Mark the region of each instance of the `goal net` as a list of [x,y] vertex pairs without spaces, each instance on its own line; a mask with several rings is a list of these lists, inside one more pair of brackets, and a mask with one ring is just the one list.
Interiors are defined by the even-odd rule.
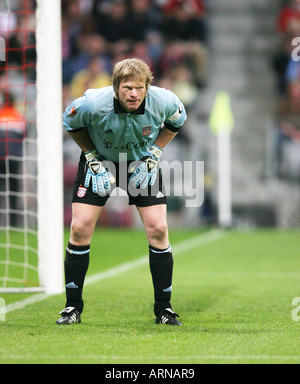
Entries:
[[62,292],[62,248],[63,244],[62,171],[61,85],[60,30],[60,0],[2,0],[0,7],[0,189],[0,292],[26,292],[43,291],[50,294]]

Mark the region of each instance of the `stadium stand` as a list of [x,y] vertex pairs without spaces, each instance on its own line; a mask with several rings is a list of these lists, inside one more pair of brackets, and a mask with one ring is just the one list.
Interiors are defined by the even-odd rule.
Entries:
[[[128,57],[139,57],[148,63],[155,76],[155,85],[162,86],[174,91],[184,103],[189,113],[194,111],[199,93],[207,86],[209,33],[207,9],[203,0],[189,0],[185,1],[177,0],[118,0],[114,1],[100,0],[91,1],[87,0],[76,1],[63,0],[63,44],[64,106],[68,105],[71,99],[84,93],[83,88],[108,85],[114,63]],[[66,206],[65,210],[66,224],[70,219],[70,208],[69,201],[78,154],[78,149],[65,133],[65,192]],[[195,128],[195,122],[192,118],[183,131],[174,141],[169,152],[169,160],[178,159],[178,143],[189,147],[192,140],[191,133]],[[119,224],[124,223],[124,212],[127,208],[125,203],[123,208],[113,213],[120,216]],[[175,210],[182,205],[178,199],[171,199],[170,208]],[[101,222],[108,225],[109,215],[102,215]],[[114,219],[115,226],[118,220]],[[128,219],[128,224],[133,221]]]
[[[300,37],[300,0],[290,0],[281,7],[278,13],[275,27],[280,44],[278,51],[274,59],[274,68],[277,74],[278,94],[278,100],[275,109],[275,146],[274,151],[277,158],[277,168],[275,169],[276,175],[282,178],[288,178],[292,180],[299,180],[300,176],[300,125],[299,121],[300,111],[300,54],[296,52],[296,47],[292,41]],[[295,55],[292,54],[295,49]]]
[[[36,219],[31,215],[27,218],[27,213],[36,211],[36,202],[34,198],[25,199],[35,190],[36,182],[25,180],[24,169],[31,175],[35,173],[36,167],[27,158],[26,165],[22,156],[29,151],[34,158],[36,151],[33,145],[29,141],[36,138],[36,91],[35,87],[36,71],[35,26],[35,2],[30,0],[1,1],[0,8],[0,36],[5,42],[5,60],[0,60],[0,192],[1,196],[0,203],[0,209],[6,209],[9,214],[0,214],[0,225],[9,225],[13,227],[23,226],[25,219],[31,226],[36,226]],[[24,214],[24,204],[28,210]]]
[[[199,210],[184,210],[185,216],[181,217],[182,202],[177,199],[169,202],[174,225],[204,225],[215,223],[216,199],[216,152],[215,139],[208,129],[207,119],[217,92],[224,89],[230,93],[236,124],[232,139],[233,183],[233,197],[236,225],[276,225],[280,227],[299,226],[299,125],[299,62],[291,62],[291,37],[299,36],[299,0],[279,2],[254,0],[246,4],[238,0],[229,0],[225,2],[213,2],[206,0],[62,0],[63,84],[63,107],[65,107],[86,88],[108,84],[114,62],[127,57],[138,56],[149,64],[155,75],[155,84],[174,90],[187,106],[189,119],[185,128],[170,146],[166,155],[166,160],[183,159],[184,152],[190,160],[203,160],[206,164],[206,197],[204,206]],[[35,117],[34,93],[35,67],[34,32],[34,0],[11,0],[13,14],[7,19],[0,17],[0,30],[14,31],[9,34],[8,46],[9,62],[15,66],[9,71],[4,70],[6,64],[0,61],[1,94],[1,108],[6,98],[4,91],[10,85],[16,107],[26,119],[26,137],[32,137]],[[79,150],[67,134],[63,133],[64,144],[65,182],[65,220],[68,225],[70,218],[70,195],[79,154]],[[121,203],[116,214],[120,216],[119,223],[132,223],[131,212],[125,212]],[[109,215],[103,215],[103,224],[109,223]],[[24,8],[25,3],[26,15],[18,15],[18,11]],[[25,93],[26,112],[22,111]],[[113,225],[119,222],[116,216]]]

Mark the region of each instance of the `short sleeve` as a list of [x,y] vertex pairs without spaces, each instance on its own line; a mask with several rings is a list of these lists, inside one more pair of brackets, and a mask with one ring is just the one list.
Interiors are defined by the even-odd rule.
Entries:
[[172,101],[169,105],[166,118],[165,123],[174,127],[175,128],[179,128],[183,125],[187,118],[186,112],[185,108],[183,104],[175,94],[173,94]]
[[67,107],[63,115],[63,124],[64,128],[68,131],[74,131],[88,126],[90,121],[90,107],[86,95],[76,100]]

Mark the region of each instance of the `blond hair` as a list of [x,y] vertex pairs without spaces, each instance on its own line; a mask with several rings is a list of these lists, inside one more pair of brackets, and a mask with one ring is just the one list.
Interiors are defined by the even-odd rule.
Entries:
[[117,63],[114,68],[113,73],[112,82],[113,86],[116,96],[118,96],[119,88],[122,81],[126,81],[132,78],[138,81],[145,82],[147,92],[149,88],[153,79],[153,76],[149,67],[143,60],[135,58],[126,59]]

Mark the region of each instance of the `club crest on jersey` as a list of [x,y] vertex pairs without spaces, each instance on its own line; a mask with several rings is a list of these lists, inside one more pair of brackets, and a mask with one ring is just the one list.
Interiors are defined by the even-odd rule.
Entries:
[[86,195],[87,189],[88,188],[83,187],[79,187],[77,192],[77,196],[80,198],[82,198]]
[[71,116],[69,117],[74,118],[77,114],[76,110],[75,112],[76,107],[73,107],[69,113],[68,116]]
[[144,136],[149,136],[151,132],[152,128],[152,126],[147,126],[149,127],[143,127],[142,132]]

